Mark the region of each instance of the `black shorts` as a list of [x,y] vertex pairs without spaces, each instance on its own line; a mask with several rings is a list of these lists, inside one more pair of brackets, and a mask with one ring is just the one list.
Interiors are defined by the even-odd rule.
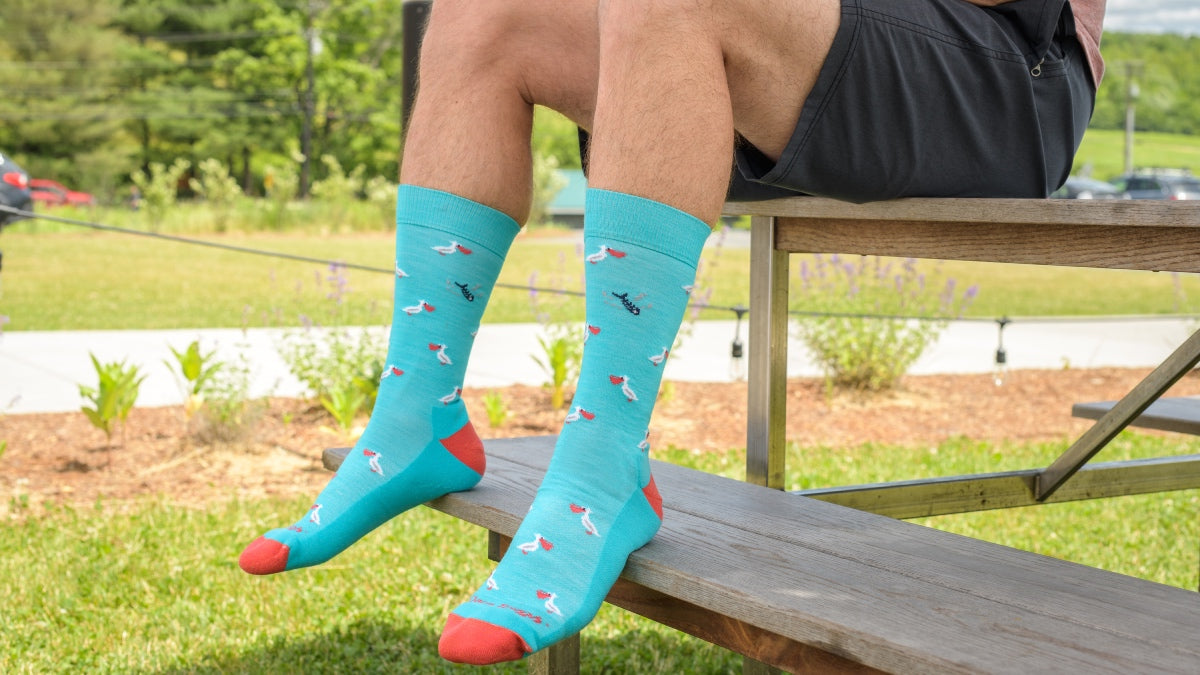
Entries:
[[1069,6],[1061,0],[1019,0],[993,8],[981,8],[960,0],[842,0],[841,25],[793,135],[779,161],[774,162],[739,138],[729,196],[732,200],[762,199],[803,193],[859,202],[914,196],[1044,197],[1064,183],[1094,107],[1095,89],[1082,48],[1078,45]]

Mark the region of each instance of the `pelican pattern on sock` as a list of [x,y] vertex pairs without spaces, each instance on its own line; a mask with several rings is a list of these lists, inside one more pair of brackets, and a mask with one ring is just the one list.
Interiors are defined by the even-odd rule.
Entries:
[[486,469],[482,444],[469,421],[461,395],[467,361],[480,320],[504,258],[519,228],[511,218],[485,206],[447,193],[406,185],[398,193],[393,319],[387,356],[376,403],[364,432],[341,467],[304,516],[290,527],[271,530],[247,547],[238,563],[252,574],[267,574],[319,564],[329,559],[389,519],[414,506],[450,492],[472,488]]

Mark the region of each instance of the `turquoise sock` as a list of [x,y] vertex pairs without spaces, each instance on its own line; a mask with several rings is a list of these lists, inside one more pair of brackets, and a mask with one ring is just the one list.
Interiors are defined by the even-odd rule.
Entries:
[[471,425],[460,394],[469,355],[479,323],[506,253],[519,229],[513,219],[488,207],[447,193],[413,186],[400,186],[398,197],[393,320],[386,363],[375,406],[363,435],[311,508],[293,526],[269,531],[246,548],[238,563],[251,574],[270,574],[325,562],[389,519],[417,505],[450,492],[472,488],[480,479],[485,467],[482,444]]
[[544,481],[508,552],[484,585],[449,616],[438,650],[449,660],[480,665],[518,659],[574,634],[592,620],[632,552],[647,543],[661,526],[661,503],[650,472],[646,435],[666,359],[682,320],[699,256],[711,228],[692,216],[662,204],[624,194],[593,189],[588,191],[585,218],[587,340],[577,390]]

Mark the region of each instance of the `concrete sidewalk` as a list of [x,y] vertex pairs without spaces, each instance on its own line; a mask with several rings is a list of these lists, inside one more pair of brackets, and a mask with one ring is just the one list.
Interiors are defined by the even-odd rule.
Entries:
[[[302,384],[291,375],[276,348],[285,332],[279,329],[221,330],[7,332],[0,335],[0,413],[24,413],[78,410],[83,403],[78,385],[95,385],[97,378],[88,353],[104,362],[122,360],[138,365],[145,375],[137,405],[147,407],[179,404],[183,399],[168,363],[175,363],[169,347],[181,350],[197,338],[205,351],[216,349],[219,361],[234,362],[243,357],[251,370],[251,395],[299,396],[306,393]],[[1167,319],[1136,321],[1013,322],[1003,331],[1009,369],[1040,369],[1108,367],[1155,367],[1195,329],[1193,321]],[[537,385],[547,380],[531,356],[540,353],[538,324],[495,324],[482,326],[468,367],[467,387],[501,387],[516,383]],[[734,321],[698,322],[667,363],[665,378],[678,381],[729,382],[739,373],[730,356],[735,327]],[[993,372],[998,334],[997,324],[990,322],[953,322],[912,369],[913,374]],[[797,340],[790,342],[788,371],[790,376],[816,376],[821,373]],[[747,325],[741,325],[741,339],[747,341]]]

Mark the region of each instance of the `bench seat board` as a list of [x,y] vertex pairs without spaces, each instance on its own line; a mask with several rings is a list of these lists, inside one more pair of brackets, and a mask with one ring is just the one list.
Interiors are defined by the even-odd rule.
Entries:
[[[1200,594],[1062,561],[655,461],[654,472],[664,498],[664,528],[653,542],[633,555],[622,577],[628,582],[836,656],[890,672],[1190,672],[1200,664]],[[489,470],[478,488],[432,501],[429,506],[510,537],[528,508],[553,448],[552,436],[488,441]]]
[[822,198],[794,198],[770,201],[726,204],[726,214],[778,216],[775,248],[793,253],[835,253],[1105,268],[1200,272],[1200,203],[1143,200],[1118,200],[1102,202],[1071,200],[995,199],[907,199],[865,204],[850,204]]
[[[1200,435],[1200,396],[1162,398],[1153,403],[1129,424],[1135,426],[1166,431]],[[1097,420],[1117,403],[1114,401],[1075,403],[1072,408],[1072,416]]]

